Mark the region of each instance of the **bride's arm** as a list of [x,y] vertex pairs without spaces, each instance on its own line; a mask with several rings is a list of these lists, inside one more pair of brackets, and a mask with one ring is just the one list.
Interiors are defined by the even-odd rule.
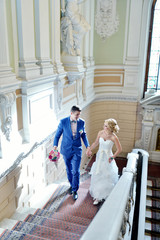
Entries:
[[120,142],[117,136],[115,134],[113,140],[116,146],[116,151],[113,155],[112,158],[114,158],[114,160],[121,151],[122,151],[122,147]]
[[100,135],[100,131],[97,136],[95,141],[92,143],[91,148],[90,146],[91,151],[98,146],[99,142]]

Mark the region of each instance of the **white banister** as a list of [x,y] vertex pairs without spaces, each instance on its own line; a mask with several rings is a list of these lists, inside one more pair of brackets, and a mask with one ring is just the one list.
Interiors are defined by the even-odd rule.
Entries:
[[140,198],[139,215],[138,232],[138,236],[137,240],[145,240],[145,219],[146,203],[146,199],[147,183],[148,165],[148,159],[149,155],[148,152],[145,151],[141,149],[134,149],[135,154],[136,153],[141,152],[141,153],[143,157],[142,171],[141,178],[141,189]]
[[130,191],[134,174],[136,171],[136,165],[138,157],[137,153],[131,152],[133,153],[129,153],[127,157],[128,159],[127,165],[124,169],[123,174],[114,188],[109,196],[106,200],[85,232],[81,238],[81,240],[95,240],[99,239],[104,240],[117,240],[119,236],[122,224],[127,203],[128,203],[128,199],[130,195]]

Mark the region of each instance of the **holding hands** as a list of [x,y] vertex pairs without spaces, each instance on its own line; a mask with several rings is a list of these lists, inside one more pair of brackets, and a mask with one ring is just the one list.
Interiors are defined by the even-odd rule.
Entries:
[[89,147],[87,147],[86,154],[88,157],[91,157],[92,153],[91,148]]

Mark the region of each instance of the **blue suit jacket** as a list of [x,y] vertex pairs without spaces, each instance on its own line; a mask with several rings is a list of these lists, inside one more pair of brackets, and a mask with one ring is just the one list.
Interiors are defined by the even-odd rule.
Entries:
[[[62,139],[61,146],[60,150],[61,154],[69,157],[71,154],[75,153],[79,155],[83,154],[82,153],[82,150],[81,137],[87,149],[88,145],[89,147],[89,143],[86,135],[85,128],[85,121],[81,119],[78,119],[77,122],[77,133],[75,139],[73,139],[72,130],[71,131],[70,115],[69,117],[62,119],[59,124],[54,139],[54,146],[58,146],[58,143],[61,136],[63,133]],[[80,133],[80,131],[81,130],[84,132]]]

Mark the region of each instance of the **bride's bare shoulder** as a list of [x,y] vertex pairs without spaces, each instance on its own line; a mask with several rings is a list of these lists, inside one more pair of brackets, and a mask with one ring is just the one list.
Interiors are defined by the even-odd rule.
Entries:
[[98,133],[99,137],[100,136],[103,134],[104,130],[100,130]]
[[118,138],[117,137],[115,133],[113,133],[111,137],[111,140],[114,141]]

